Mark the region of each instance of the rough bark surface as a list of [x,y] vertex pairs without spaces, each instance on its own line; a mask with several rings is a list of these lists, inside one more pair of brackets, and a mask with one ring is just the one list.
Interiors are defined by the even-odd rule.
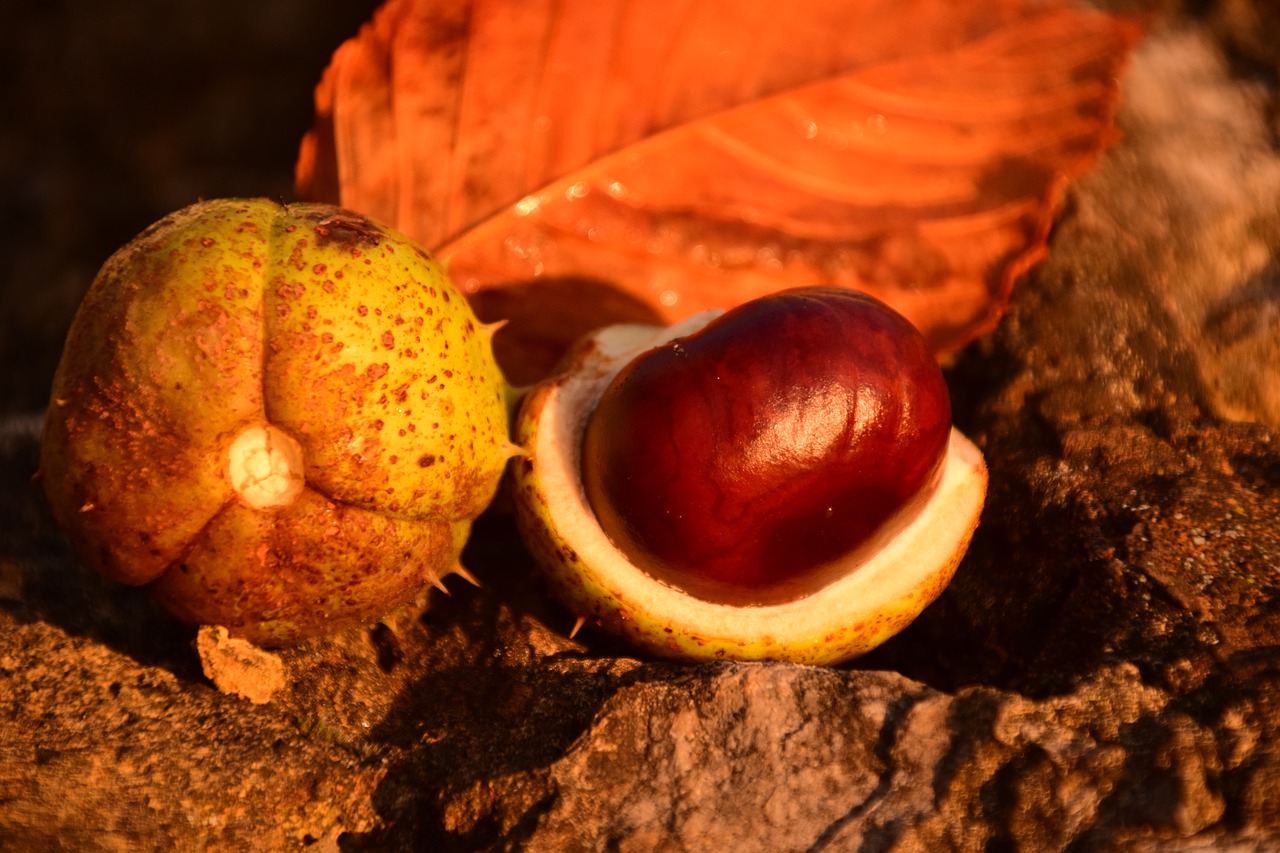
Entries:
[[[186,101],[162,107],[112,88],[111,71],[64,105],[10,92],[4,108],[27,119],[2,123],[0,175],[19,190],[4,201],[0,401],[0,849],[490,850],[1270,850],[1280,845],[1280,81],[1279,26],[1268,5],[1226,0],[1188,14],[1168,8],[1134,56],[1119,122],[1126,138],[1072,189],[1048,259],[1018,290],[1010,315],[948,368],[959,426],[981,443],[992,471],[988,510],[970,553],[945,595],[897,639],[840,670],[773,665],[680,666],[642,659],[588,631],[566,640],[573,618],[547,602],[502,512],[481,520],[466,557],[482,588],[457,580],[381,625],[283,653],[284,681],[263,705],[214,688],[195,650],[196,632],[171,620],[141,592],[95,578],[74,561],[33,484],[40,412],[66,324],[94,269],[113,247],[193,194],[286,193],[295,136],[271,147],[254,124],[296,95],[298,133],[306,124],[306,94],[330,51],[356,24],[291,30],[293,3],[254,4],[276,29],[192,28],[188,55],[244,44],[297,64],[265,85],[201,75]],[[113,68],[108,47],[44,54],[35,47],[117,37],[137,62],[192,61],[142,39],[122,12],[94,25],[55,5],[17,18],[20,79]],[[173,183],[140,200],[112,146],[123,146]],[[91,121],[100,133],[37,147],[27,136],[53,128],[54,136]],[[109,119],[86,111],[93,97],[117,100]],[[208,111],[234,97],[220,126]]]

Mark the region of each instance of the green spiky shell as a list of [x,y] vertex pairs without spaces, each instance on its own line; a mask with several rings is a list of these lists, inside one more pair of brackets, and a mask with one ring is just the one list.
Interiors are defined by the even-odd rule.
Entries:
[[[406,236],[357,214],[327,205],[277,203],[262,199],[226,199],[198,203],[157,222],[109,259],[85,296],[68,335],[44,429],[41,468],[53,513],[84,560],[107,576],[129,584],[150,585],[162,602],[191,623],[220,624],[251,640],[274,646],[375,618],[410,598],[424,584],[453,569],[471,521],[490,501],[509,455],[504,382],[492,354],[491,338],[433,258]],[[299,441],[304,453],[306,489],[287,507],[256,511],[236,498],[227,474],[227,447],[243,429],[269,423]]]

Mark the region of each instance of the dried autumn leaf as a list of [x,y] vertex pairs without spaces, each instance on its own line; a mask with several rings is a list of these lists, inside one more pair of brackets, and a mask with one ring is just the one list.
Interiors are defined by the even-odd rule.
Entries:
[[430,0],[390,0],[359,35],[338,50],[317,92],[317,123],[299,153],[298,186],[304,196],[334,201],[391,222],[448,259],[452,275],[486,319],[510,318],[499,355],[514,382],[542,376],[570,340],[601,324],[623,320],[671,321],[709,307],[725,307],[783,287],[821,283],[855,286],[886,300],[920,327],[939,354],[954,350],[993,326],[1005,308],[1014,281],[1041,257],[1064,182],[1086,170],[1112,137],[1118,73],[1137,34],[1134,25],[1095,11],[1036,3],[867,0],[793,3],[782,16],[772,2],[614,2],[564,4],[477,0],[468,6]]

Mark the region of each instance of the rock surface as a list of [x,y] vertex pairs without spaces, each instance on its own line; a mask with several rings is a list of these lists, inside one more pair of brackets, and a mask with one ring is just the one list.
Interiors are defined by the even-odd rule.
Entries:
[[[265,705],[217,691],[202,670],[194,631],[172,621],[140,592],[106,583],[77,566],[33,485],[40,408],[65,325],[98,262],[149,221],[199,195],[287,191],[292,139],[231,178],[202,164],[199,111],[245,93],[210,87],[156,131],[147,168],[180,176],[145,212],[130,188],[52,145],[7,211],[4,257],[0,418],[0,849],[489,850],[1270,850],[1280,845],[1280,252],[1280,62],[1275,14],[1241,0],[1227,0],[1157,24],[1134,58],[1120,120],[1126,139],[1072,192],[1048,260],[1021,287],[1007,319],[948,368],[959,425],[981,443],[992,471],[988,512],[951,588],[909,630],[849,668],[725,664],[691,667],[640,659],[588,631],[566,640],[572,617],[547,603],[500,511],[480,523],[466,558],[482,588],[459,581],[377,626],[281,654],[285,679]],[[346,9],[347,23],[308,37],[258,29],[255,43],[299,64],[270,80],[306,93],[332,47],[368,12]],[[86,242],[86,229],[111,220],[117,202],[138,221]],[[52,39],[52,12],[30,12],[18,32]],[[19,176],[13,153],[28,150],[7,124],[5,178]],[[235,40],[218,28],[189,36],[211,52]],[[288,25],[290,3],[263,3],[268,19]],[[253,109],[226,113],[251,139]],[[59,21],[81,40],[111,31]],[[94,193],[96,207],[70,209],[79,193]]]

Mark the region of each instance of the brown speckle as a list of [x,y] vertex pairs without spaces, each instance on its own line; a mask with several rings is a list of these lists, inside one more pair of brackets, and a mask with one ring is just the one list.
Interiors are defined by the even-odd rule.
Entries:
[[375,223],[368,219],[354,214],[346,213],[337,215],[332,215],[318,221],[315,226],[315,231],[319,238],[319,245],[323,246],[327,243],[332,242],[350,245],[353,256],[359,256],[358,245],[377,246],[382,236],[382,232]]

